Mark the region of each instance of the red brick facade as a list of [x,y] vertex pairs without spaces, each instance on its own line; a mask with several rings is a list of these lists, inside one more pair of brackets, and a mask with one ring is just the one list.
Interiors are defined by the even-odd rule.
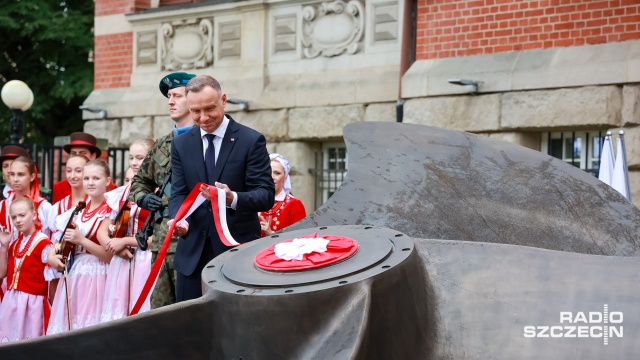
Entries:
[[151,0],[95,0],[95,16],[102,16],[118,14],[126,14],[134,12],[140,10],[144,9],[149,8],[151,4]]
[[[94,89],[125,87],[130,87],[130,77],[132,72],[133,52],[133,32],[122,32],[105,35],[96,35],[94,39],[95,52],[94,57]],[[151,7],[151,0],[95,0],[95,16],[123,15]]]
[[[418,0],[418,9],[416,43],[416,59],[421,60],[545,48],[575,46],[640,39],[640,0]],[[129,32],[95,37],[95,89],[130,86],[133,54],[133,35]],[[150,7],[150,0],[95,0],[95,16],[126,14]],[[186,2],[199,2],[192,0],[161,0],[160,6]]]
[[640,39],[640,0],[418,0],[416,51],[417,60],[463,56],[523,50],[586,45]]
[[133,32],[126,32],[95,37],[95,54],[94,77],[94,89],[125,87],[130,87],[130,77],[132,72],[133,52]]

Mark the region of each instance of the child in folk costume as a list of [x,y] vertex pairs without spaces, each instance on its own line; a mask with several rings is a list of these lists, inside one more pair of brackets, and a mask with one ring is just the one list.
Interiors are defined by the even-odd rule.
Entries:
[[[89,159],[81,155],[71,155],[66,162],[66,179],[71,188],[71,194],[54,204],[48,215],[47,224],[52,234],[57,231],[56,226],[56,218],[67,211],[72,209],[81,201],[87,201],[87,197],[83,185],[83,169]],[[55,292],[59,278],[48,279],[50,280],[49,301],[53,301],[55,297]]]
[[[11,194],[13,194],[13,190],[10,185],[10,166],[15,158],[22,156],[30,157],[28,151],[20,146],[12,145],[3,146],[0,155],[0,162],[2,169],[2,173],[5,184],[0,195],[0,201],[6,199]],[[7,218],[9,203],[4,203],[0,202],[0,206],[5,207],[0,222],[4,223],[11,222]],[[3,295],[6,290],[6,281],[0,281],[0,302],[2,301]]]
[[[45,235],[50,236],[51,232],[46,224],[46,220],[52,205],[44,198],[40,196],[39,185],[36,166],[34,162],[29,157],[23,156],[17,156],[11,163],[8,170],[11,189],[7,194],[6,199],[0,201],[0,227],[6,229],[13,234],[13,239],[17,238],[18,234],[15,230],[11,221],[9,212],[11,204],[14,200],[19,198],[28,197],[33,201],[39,221],[42,226],[41,230]],[[0,286],[0,293],[7,289],[6,278]]]
[[[53,304],[47,334],[55,334],[70,330],[82,328],[99,323],[102,310],[107,269],[112,255],[103,249],[97,238],[97,233],[103,221],[112,215],[112,210],[107,204],[104,195],[111,180],[108,165],[101,160],[92,160],[85,165],[83,171],[83,186],[89,198],[85,208],[73,219],[74,228],[66,228],[66,225],[73,216],[74,208],[57,217],[56,224],[57,231],[54,235],[55,240],[66,241],[76,245],[67,278],[60,279]],[[49,250],[48,259],[50,266],[63,273],[65,265],[62,261],[62,255],[56,253],[54,248],[60,244],[56,244]]]
[[[101,320],[104,322],[126,317],[137,301],[151,269],[151,250],[140,251],[134,236],[143,225],[149,215],[148,211],[140,208],[133,202],[127,200],[131,185],[131,180],[138,171],[143,159],[153,144],[152,140],[147,139],[134,142],[131,146],[129,158],[130,164],[125,180],[125,185],[106,194],[108,204],[113,208],[128,211],[128,224],[122,223],[122,219],[111,218],[111,221],[105,221],[99,233],[99,238],[104,247],[113,255],[108,271],[104,305]],[[140,311],[141,312],[149,310],[150,306],[148,297]],[[113,232],[121,232],[124,237],[119,237]],[[122,231],[122,226],[126,226],[126,231]]]
[[267,236],[273,233],[297,222],[306,216],[306,211],[301,201],[290,194],[291,190],[290,172],[289,161],[280,154],[270,154],[272,173],[272,177],[275,184],[275,201],[271,210],[259,214],[261,229],[261,236]]
[[71,188],[71,194],[65,197],[53,205],[52,209],[49,213],[47,222],[52,232],[56,232],[55,223],[57,217],[67,211],[74,208],[81,200],[86,202],[87,198],[83,185],[83,169],[89,159],[81,155],[72,155],[67,159],[66,166],[66,178]]
[[[109,221],[104,222],[99,235],[104,247],[114,255],[109,266],[103,311],[101,321],[108,321],[126,317],[136,302],[140,294],[151,269],[151,250],[141,251],[137,248],[137,242],[134,236],[137,231],[143,226],[144,222],[149,215],[148,211],[140,208],[134,203],[127,200],[130,188],[129,184],[106,194],[108,203],[115,208],[122,208],[127,201],[129,216],[127,224],[121,222],[117,225],[116,220],[123,220],[113,218]],[[126,227],[125,237],[115,237],[114,231],[123,230],[115,226]],[[141,312],[149,310],[150,306],[148,297],[142,307]],[[113,238],[108,235],[113,234]]]
[[0,201],[0,226],[8,229],[13,233],[13,226],[10,221],[9,210],[12,201],[18,198],[28,197],[33,201],[39,220],[43,227],[40,229],[45,235],[50,236],[50,230],[47,225],[47,221],[48,214],[52,206],[46,199],[40,196],[40,189],[37,170],[34,162],[29,157],[19,156],[13,160],[10,166],[9,175],[9,183],[12,189],[8,194],[7,199]]
[[8,279],[8,289],[0,306],[0,342],[5,342],[38,337],[44,335],[49,316],[49,303],[47,299],[47,283],[44,275],[46,266],[48,249],[52,246],[49,238],[38,230],[40,226],[34,204],[30,199],[22,197],[14,200],[11,205],[10,212],[14,227],[18,235],[17,239],[13,241],[13,233],[4,228],[0,230],[0,277]]

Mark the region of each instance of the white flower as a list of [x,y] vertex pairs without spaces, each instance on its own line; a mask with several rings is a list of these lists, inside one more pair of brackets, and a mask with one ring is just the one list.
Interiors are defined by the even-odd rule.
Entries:
[[330,241],[323,238],[295,238],[293,241],[276,244],[274,250],[276,256],[287,261],[294,260],[303,260],[305,254],[308,254],[314,252],[327,252],[326,246]]

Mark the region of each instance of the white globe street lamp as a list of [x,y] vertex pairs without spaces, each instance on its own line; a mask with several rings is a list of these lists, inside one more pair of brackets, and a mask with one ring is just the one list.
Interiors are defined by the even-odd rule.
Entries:
[[4,85],[1,91],[1,97],[4,104],[12,110],[13,114],[10,125],[10,139],[11,143],[18,144],[21,135],[23,126],[22,121],[22,113],[27,110],[32,106],[34,99],[33,93],[26,83],[19,80],[11,80]]

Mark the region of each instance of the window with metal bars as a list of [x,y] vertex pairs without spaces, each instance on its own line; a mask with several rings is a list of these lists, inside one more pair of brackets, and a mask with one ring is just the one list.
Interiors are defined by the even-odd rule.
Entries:
[[598,176],[600,161],[600,153],[606,132],[606,130],[602,131],[576,131],[554,132],[543,133],[541,146],[542,145],[541,151],[562,160],[596,176]]
[[347,173],[348,165],[346,147],[344,143],[328,143],[323,145],[322,151],[315,154],[315,168],[311,170],[315,177],[315,196],[314,207],[316,209],[329,199],[342,183]]

